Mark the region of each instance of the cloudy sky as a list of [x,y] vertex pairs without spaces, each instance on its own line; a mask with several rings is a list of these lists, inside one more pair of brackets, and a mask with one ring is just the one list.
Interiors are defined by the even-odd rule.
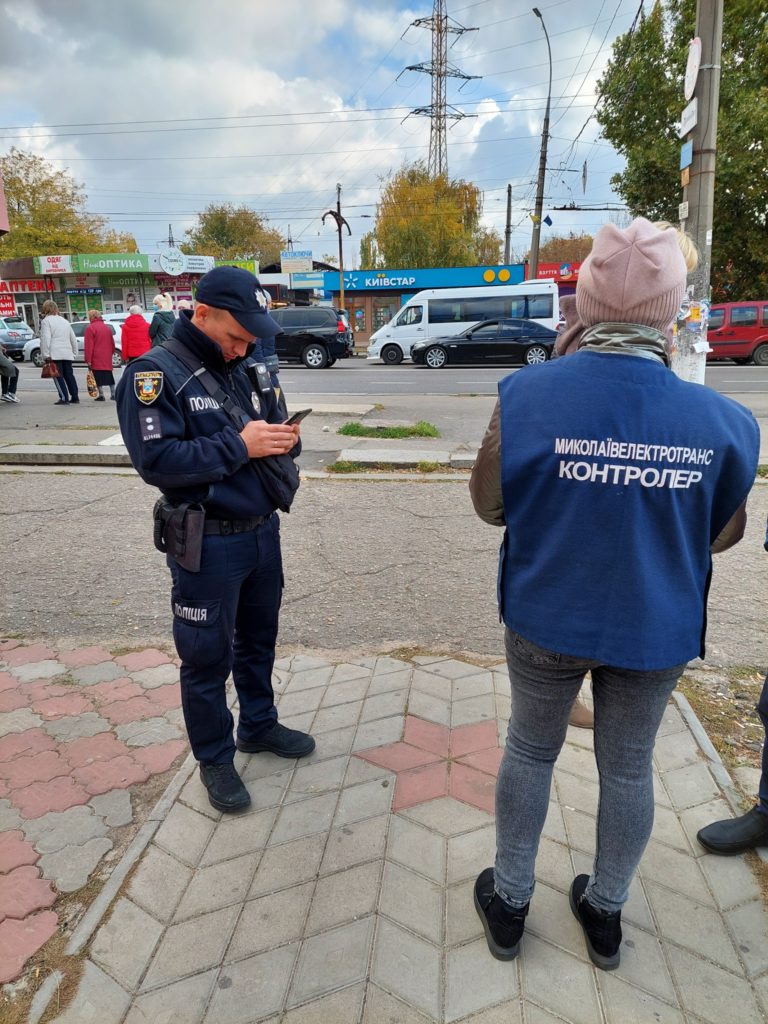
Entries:
[[[3,32],[0,38],[0,153],[14,145],[46,156],[85,184],[91,210],[106,215],[113,227],[133,232],[142,251],[156,251],[171,225],[178,241],[207,203],[229,200],[248,204],[293,238],[295,247],[312,249],[316,258],[336,251],[336,231],[319,219],[335,201],[335,183],[341,182],[343,209],[354,233],[345,246],[345,263],[357,266],[360,236],[370,228],[382,177],[428,152],[429,120],[407,112],[430,101],[430,78],[403,68],[430,59],[431,33],[410,23],[431,14],[432,0],[218,0],[66,0],[2,0]],[[475,182],[484,192],[484,221],[503,233],[507,182],[513,184],[513,251],[527,250],[548,78],[547,49],[542,27],[526,0],[448,0],[448,12],[458,23],[478,29],[452,39],[449,60],[475,79],[449,82],[448,101],[471,115],[450,128],[448,153],[449,173]],[[619,203],[608,182],[622,162],[600,136],[592,114],[595,84],[609,57],[613,40],[633,23],[639,0],[539,0],[552,48],[552,109],[545,205],[555,224],[542,232],[593,231],[610,216],[607,212],[556,212],[551,208],[571,203],[596,207]],[[586,193],[582,189],[582,166],[587,161]]]

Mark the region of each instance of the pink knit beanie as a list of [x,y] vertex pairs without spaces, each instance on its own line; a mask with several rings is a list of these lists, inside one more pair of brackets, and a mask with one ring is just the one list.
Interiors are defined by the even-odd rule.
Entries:
[[577,311],[584,326],[607,322],[635,323],[666,331],[675,318],[685,293],[687,271],[675,231],[670,229],[661,230],[644,218],[638,218],[624,231],[612,224],[604,225],[596,235],[591,252],[580,268],[576,294]]

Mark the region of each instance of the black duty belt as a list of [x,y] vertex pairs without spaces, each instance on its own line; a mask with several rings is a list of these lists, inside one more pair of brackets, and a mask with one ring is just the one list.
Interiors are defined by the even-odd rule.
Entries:
[[274,513],[269,513],[271,515],[231,520],[206,518],[203,531],[205,535],[233,535],[251,531],[269,520]]

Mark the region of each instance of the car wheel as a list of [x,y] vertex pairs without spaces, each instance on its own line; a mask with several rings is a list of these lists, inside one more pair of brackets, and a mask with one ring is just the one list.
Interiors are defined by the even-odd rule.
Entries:
[[112,353],[112,364],[113,368],[120,368],[122,364],[122,360],[121,353],[117,350]]
[[764,367],[768,365],[768,344],[764,343],[757,347],[753,353],[752,358],[755,365]]
[[428,367],[433,368],[442,368],[447,362],[447,354],[444,348],[436,346],[427,350],[425,354],[425,362]]
[[403,359],[403,351],[396,345],[389,344],[385,346],[382,351],[381,356],[382,361],[387,365],[397,365],[401,363]]
[[324,346],[317,344],[309,344],[303,351],[301,357],[303,363],[307,368],[316,369],[324,368],[328,362],[328,356]]
[[38,348],[34,349],[31,356],[31,360],[34,365],[39,368],[43,366],[43,360],[39,346]]
[[544,363],[548,360],[548,354],[547,349],[540,345],[532,345],[526,350],[524,359],[527,365],[536,365]]

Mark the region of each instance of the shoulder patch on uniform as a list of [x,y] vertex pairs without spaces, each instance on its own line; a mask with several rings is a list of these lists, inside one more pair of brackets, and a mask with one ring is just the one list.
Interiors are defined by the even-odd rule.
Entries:
[[146,405],[152,404],[162,392],[164,376],[162,371],[139,371],[134,374],[134,391],[137,398],[140,402]]

